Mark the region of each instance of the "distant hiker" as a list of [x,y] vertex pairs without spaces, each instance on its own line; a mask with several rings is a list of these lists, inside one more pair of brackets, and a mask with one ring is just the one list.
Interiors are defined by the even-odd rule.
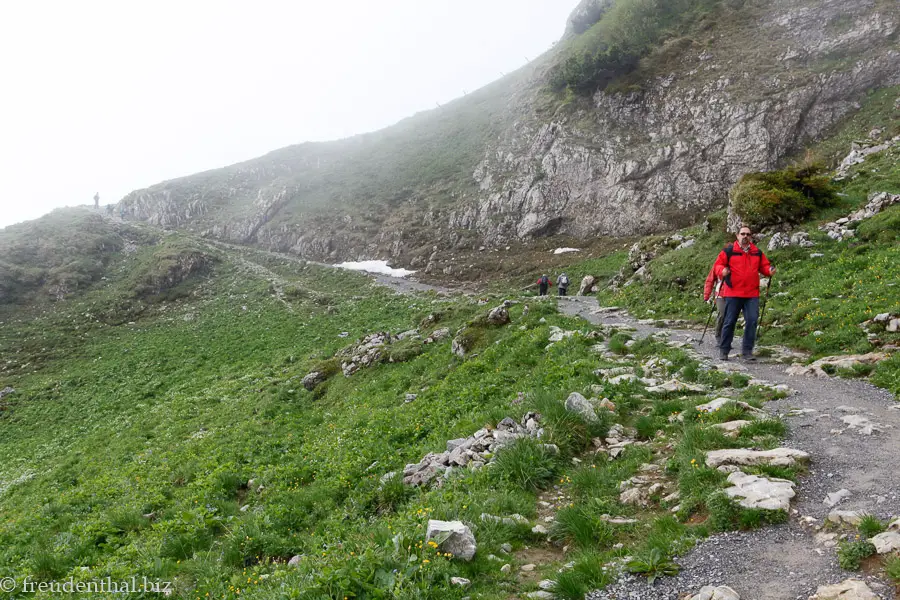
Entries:
[[566,296],[569,284],[569,280],[566,273],[561,273],[557,280],[558,292],[558,296]]
[[703,296],[705,302],[713,301],[717,312],[715,326],[715,336],[717,347],[721,342],[721,337],[725,314],[725,299],[721,294],[721,287],[723,284],[722,280],[715,275],[715,263],[711,268],[705,282]]
[[112,217],[113,216],[114,206],[113,204],[110,204],[106,205],[106,212],[108,217]]
[[543,296],[547,294],[548,288],[554,284],[546,274],[542,274],[542,275],[537,281],[539,288],[539,295]]
[[96,192],[93,198],[95,206],[95,209],[99,209],[99,201],[100,197],[99,196],[99,192]]
[[736,241],[722,249],[714,265],[715,276],[723,280],[721,294],[725,300],[725,314],[719,346],[719,359],[728,360],[738,316],[743,311],[745,322],[742,344],[742,357],[747,360],[755,360],[752,353],[756,337],[759,312],[759,302],[760,274],[771,278],[775,271],[766,256],[752,242],[752,230],[743,224],[739,230]]

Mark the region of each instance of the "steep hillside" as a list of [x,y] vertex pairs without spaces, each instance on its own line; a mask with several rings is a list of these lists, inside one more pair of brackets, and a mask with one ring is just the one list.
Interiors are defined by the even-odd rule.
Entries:
[[325,260],[383,257],[438,274],[450,263],[454,251],[507,245],[556,234],[582,239],[650,233],[693,222],[703,213],[724,206],[726,190],[746,171],[772,169],[809,141],[826,135],[834,125],[853,115],[867,91],[900,83],[897,40],[900,6],[888,0],[727,0],[681,1],[689,10],[673,15],[651,2],[644,16],[631,0],[615,3],[585,0],[572,15],[566,36],[553,50],[525,68],[477,92],[382,131],[332,143],[292,146],[242,164],[163,183],[128,195],[119,205],[126,216],[171,228],[184,227],[209,236]]

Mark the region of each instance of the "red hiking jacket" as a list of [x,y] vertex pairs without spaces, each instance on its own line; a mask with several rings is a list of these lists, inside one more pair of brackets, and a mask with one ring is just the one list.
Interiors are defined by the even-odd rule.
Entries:
[[759,274],[769,277],[772,275],[770,262],[764,254],[754,244],[750,244],[749,252],[745,253],[741,248],[739,242],[735,241],[732,247],[733,253],[730,260],[725,251],[721,251],[713,267],[716,277],[722,278],[722,272],[727,265],[731,271],[730,276],[726,278],[720,292],[720,296],[727,297],[750,298],[759,296]]
[[708,275],[705,281],[704,286],[703,296],[704,302],[709,301],[710,297],[713,295],[716,283],[719,281],[715,274],[715,264],[710,270]]
[[[548,282],[548,286],[553,286],[553,280],[549,277],[547,278]],[[540,277],[537,281],[537,285],[541,283],[541,279]]]

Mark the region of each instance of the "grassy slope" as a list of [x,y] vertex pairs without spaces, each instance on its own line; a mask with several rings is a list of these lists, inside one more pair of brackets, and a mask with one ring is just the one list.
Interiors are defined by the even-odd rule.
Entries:
[[[255,260],[283,279],[287,305],[272,295],[273,284],[254,276],[235,255],[195,244],[217,258],[212,271],[182,284],[182,293],[125,314],[134,320],[118,326],[113,314],[132,293],[132,272],[157,254],[157,245],[112,256],[105,276],[83,294],[65,302],[2,308],[2,355],[17,358],[3,367],[2,384],[16,388],[0,409],[0,562],[10,574],[47,580],[146,577],[175,580],[181,597],[328,598],[499,598],[522,585],[490,558],[507,541],[517,548],[538,542],[529,527],[484,524],[480,513],[536,515],[535,486],[519,474],[534,473],[538,488],[558,477],[574,496],[554,535],[576,548],[576,569],[560,579],[560,594],[569,598],[606,582],[601,564],[631,551],[645,557],[655,547],[668,556],[711,527],[685,527],[662,509],[639,511],[617,504],[618,484],[651,459],[666,460],[665,443],[686,439],[667,466],[683,488],[683,517],[711,511],[721,527],[753,525],[766,515],[738,515],[729,505],[710,501],[723,478],[695,465],[708,447],[776,444],[772,428],[764,427],[733,442],[704,430],[702,417],[691,413],[685,424],[668,422],[665,416],[702,401],[702,397],[648,401],[633,384],[601,386],[601,393],[620,405],[617,420],[651,437],[658,429],[667,432],[656,444],[627,451],[621,460],[572,466],[567,457],[581,452],[606,425],[587,426],[563,411],[561,401],[573,389],[589,394],[595,368],[615,364],[590,350],[596,340],[580,334],[547,348],[550,324],[589,331],[586,325],[557,315],[551,302],[530,301],[530,314],[523,318],[521,305],[512,307],[513,326],[482,329],[476,354],[462,361],[451,354],[448,340],[424,347],[406,362],[379,365],[345,378],[338,373],[314,394],[303,390],[299,378],[350,341],[375,330],[404,331],[434,312],[452,332],[487,309],[467,300],[398,296],[368,285],[363,277],[258,255]],[[507,415],[518,419],[531,407],[544,414],[548,440],[563,449],[557,458],[525,444],[492,468],[465,474],[434,490],[409,490],[395,484],[379,486],[379,477]],[[439,554],[422,540],[428,518],[461,519],[474,524],[480,548],[476,560],[468,565]],[[662,353],[673,361],[670,372],[720,388],[747,382],[702,370],[679,352],[647,341],[632,348],[639,359]],[[602,513],[638,516],[648,526],[612,528],[597,521]],[[467,590],[449,585],[450,575],[473,579]],[[296,553],[304,556],[299,567],[286,568],[285,561]],[[534,393],[521,406],[514,402],[519,392]],[[406,392],[419,394],[414,403],[403,403]],[[554,575],[559,564],[550,564],[545,575]]]

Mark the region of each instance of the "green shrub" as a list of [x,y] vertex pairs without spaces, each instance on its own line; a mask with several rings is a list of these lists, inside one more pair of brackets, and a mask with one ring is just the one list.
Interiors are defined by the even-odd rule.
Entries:
[[858,526],[858,530],[863,538],[868,539],[885,531],[886,527],[878,518],[870,514],[863,515]]
[[670,560],[661,552],[659,548],[654,547],[649,552],[630,561],[626,564],[626,569],[631,573],[643,574],[647,576],[651,586],[659,576],[673,576],[677,574],[680,569],[679,565]]
[[876,552],[874,545],[867,541],[863,540],[843,542],[839,545],[838,553],[839,564],[843,569],[850,570],[859,570],[862,561]]
[[835,203],[837,197],[828,177],[821,175],[823,169],[817,165],[800,167],[794,166],[778,171],[746,173],[732,189],[730,195],[733,208],[743,223],[755,230],[781,223],[799,223],[811,214],[815,209],[829,206]]
[[896,241],[900,238],[900,208],[896,207],[892,207],[879,214],[861,222],[856,229],[857,235],[860,239],[869,242],[888,243]]
[[885,572],[896,585],[900,584],[900,555],[893,554],[886,559],[884,564]]

